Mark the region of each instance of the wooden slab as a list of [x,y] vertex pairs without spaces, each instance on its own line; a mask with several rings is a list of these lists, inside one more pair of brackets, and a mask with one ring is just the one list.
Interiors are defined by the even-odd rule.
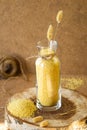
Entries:
[[[46,119],[49,121],[49,126],[46,128],[44,128],[46,130],[76,130],[81,128],[83,130],[87,130],[87,97],[86,97],[75,91],[70,90],[63,88],[61,89],[62,97],[62,106],[59,110],[52,112],[46,112],[38,110],[37,111],[34,116],[41,115]],[[7,111],[7,115],[8,115],[10,120],[14,120],[11,118],[15,118],[19,123],[21,121],[22,122],[21,125],[21,130],[22,130],[22,128],[23,123],[27,125],[27,130],[30,130],[30,128],[34,128],[34,130],[37,130],[37,128],[41,130],[43,129],[39,127],[39,123],[35,124],[33,123],[31,118],[27,119],[20,119],[16,117],[15,117],[8,112]],[[16,94],[10,99],[13,100],[19,98],[23,98],[32,99],[35,103],[36,99],[36,88],[29,88],[29,89],[22,93]],[[18,126],[17,127],[18,129]],[[23,129],[24,130],[24,127]]]

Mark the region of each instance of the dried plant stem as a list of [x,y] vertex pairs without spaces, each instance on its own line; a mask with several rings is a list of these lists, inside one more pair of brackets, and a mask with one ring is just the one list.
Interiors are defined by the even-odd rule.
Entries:
[[27,57],[26,60],[32,59],[33,58],[37,58],[38,56],[36,54],[35,56]]
[[54,40],[55,40],[57,33],[59,24],[57,23],[55,32],[54,36]]

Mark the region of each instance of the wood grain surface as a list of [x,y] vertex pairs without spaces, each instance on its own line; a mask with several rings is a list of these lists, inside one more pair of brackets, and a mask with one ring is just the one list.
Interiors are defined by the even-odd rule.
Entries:
[[[49,124],[47,128],[56,128],[56,130],[60,129],[65,130],[76,130],[75,128],[77,127],[78,129],[83,128],[87,128],[87,122],[86,124],[87,118],[87,98],[79,93],[65,88],[63,88],[61,89],[62,97],[62,106],[59,110],[50,112],[44,111],[42,111],[38,109],[35,114],[35,116],[39,116],[42,115],[45,120],[48,120]],[[21,130],[23,129],[24,130],[24,122],[26,125],[26,129],[28,130],[31,126],[31,130],[32,130],[32,126],[30,125],[33,125],[33,128],[36,130],[42,130],[42,128],[39,127],[40,123],[33,123],[32,119],[31,118],[27,118],[23,119],[24,118],[19,118],[13,115],[7,110],[6,118],[5,118],[9,127],[8,128],[8,129],[12,129],[16,130],[16,126],[19,130],[21,126]],[[30,88],[23,92],[18,94],[16,94],[12,97],[11,97],[10,101],[19,98],[23,98],[32,99],[35,103],[36,101],[36,88],[34,87],[32,88]],[[15,119],[19,121],[15,124],[13,123]],[[77,124],[74,123],[78,122],[77,123]],[[44,130],[45,130],[45,128],[43,129]],[[10,123],[9,121],[10,119]],[[20,123],[21,121],[21,125]],[[28,127],[27,125],[28,123]]]
[[[19,77],[15,79],[11,79],[7,81],[5,80],[0,80],[0,122],[3,122],[4,120],[4,107],[9,98],[15,94],[18,93],[22,92],[31,87],[34,87],[36,83],[36,78],[34,74],[30,74],[29,77],[29,81],[25,81],[22,77]],[[84,85],[79,88],[78,88],[77,92],[78,91],[86,96],[87,96],[87,77],[85,76],[77,76],[78,78],[82,78],[84,82]],[[62,77],[67,77],[67,78],[71,77],[75,77],[76,76],[71,76],[67,75]],[[3,89],[3,88],[4,86],[4,88],[6,91],[5,93]]]

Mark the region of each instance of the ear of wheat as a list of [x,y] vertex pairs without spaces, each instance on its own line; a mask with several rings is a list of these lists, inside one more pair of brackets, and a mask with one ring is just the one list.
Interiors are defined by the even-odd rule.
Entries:
[[58,11],[56,18],[56,20],[58,24],[61,23],[61,22],[63,18],[63,10],[59,10],[61,11]]
[[47,38],[49,41],[53,39],[54,33],[54,29],[52,25],[49,25],[47,33]]

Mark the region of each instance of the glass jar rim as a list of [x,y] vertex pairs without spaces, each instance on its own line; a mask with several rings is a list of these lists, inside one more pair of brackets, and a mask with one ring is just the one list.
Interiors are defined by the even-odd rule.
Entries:
[[[37,42],[37,48],[48,48],[49,46],[49,44],[47,40],[43,40],[45,41],[41,41]],[[47,45],[47,43],[48,43],[48,44]]]

